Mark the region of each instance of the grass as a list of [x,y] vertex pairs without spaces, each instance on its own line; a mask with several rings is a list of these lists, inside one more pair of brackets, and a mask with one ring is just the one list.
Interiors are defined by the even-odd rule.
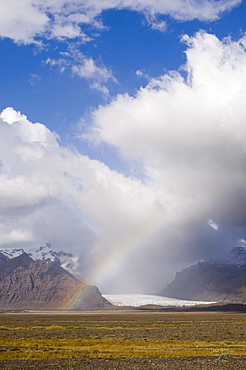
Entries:
[[211,342],[201,341],[161,341],[163,342],[155,341],[148,342],[142,341],[131,341],[127,340],[123,341],[103,340],[61,339],[55,340],[27,340],[24,345],[20,340],[8,342],[8,348],[2,349],[0,356],[0,360],[13,359],[31,359],[54,358],[70,358],[91,357],[102,358],[106,357],[123,358],[150,358],[171,357],[194,356],[203,356],[207,355],[214,356],[229,354],[234,355],[246,354],[246,343],[242,342],[219,342],[215,341]]
[[10,314],[6,313],[0,314],[0,360],[21,359],[66,358],[79,358],[83,357],[98,358],[156,358],[167,357],[200,356],[241,355],[246,353],[246,335],[245,330],[246,314],[204,313],[129,313],[125,311],[121,313],[104,313],[54,314],[50,313],[40,314],[16,313]]

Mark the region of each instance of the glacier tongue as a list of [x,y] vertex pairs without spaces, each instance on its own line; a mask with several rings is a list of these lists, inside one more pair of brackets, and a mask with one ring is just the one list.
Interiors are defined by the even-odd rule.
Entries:
[[107,294],[102,294],[108,301],[114,305],[119,306],[126,306],[139,307],[145,305],[156,305],[174,307],[192,306],[193,305],[202,304],[215,303],[213,302],[195,301],[187,300],[183,300],[154,295],[138,294],[113,294],[115,295]]

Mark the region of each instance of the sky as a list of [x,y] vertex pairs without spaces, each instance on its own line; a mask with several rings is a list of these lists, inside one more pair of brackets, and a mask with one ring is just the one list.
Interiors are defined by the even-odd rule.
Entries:
[[246,45],[246,0],[7,0],[0,1],[0,248],[35,248],[50,242],[53,249],[71,252],[82,260],[78,273],[83,281],[98,286],[103,293],[158,293],[174,278],[175,272],[200,260],[220,257],[237,245],[246,244]]

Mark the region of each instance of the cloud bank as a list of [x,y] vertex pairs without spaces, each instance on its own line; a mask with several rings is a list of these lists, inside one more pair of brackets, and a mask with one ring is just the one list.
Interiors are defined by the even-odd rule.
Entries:
[[246,89],[246,36],[235,42],[229,38],[220,41],[216,36],[199,31],[194,37],[185,36],[183,40],[187,45],[187,62],[183,69],[185,73],[172,72],[151,81],[146,87],[140,89],[136,96],[120,95],[108,105],[100,107],[94,114],[94,124],[89,136],[93,141],[102,142],[115,146],[126,160],[135,161],[142,166],[145,177],[145,184],[155,193],[158,200],[155,204],[159,209],[162,219],[162,227],[152,235],[155,241],[148,252],[163,261],[170,256],[170,247],[177,259],[201,258],[210,257],[232,246],[240,236],[245,239],[246,223],[245,203],[246,193],[245,185],[246,133],[245,125],[246,113],[245,103]]
[[[87,281],[87,275],[92,273],[100,257],[105,254],[109,255],[115,247],[115,242],[127,237],[144,223],[146,224],[149,216],[154,217],[156,212],[151,208],[156,197],[151,190],[139,181],[126,178],[120,174],[111,170],[103,164],[59,145],[56,135],[50,131],[42,124],[29,122],[27,117],[11,108],[7,108],[1,113],[0,124],[0,156],[1,160],[0,171],[0,242],[2,247],[18,247],[23,246],[27,248],[50,242],[53,248],[66,251],[70,250],[76,254],[82,254],[83,264],[81,268],[81,274]],[[149,209],[150,215],[145,211]]]
[[242,0],[221,0],[217,1],[211,0],[165,0],[167,1],[151,0],[75,0],[71,1],[63,0],[10,0],[8,1],[0,0],[0,36],[10,38],[16,42],[26,44],[35,42],[38,43],[40,38],[64,40],[78,38],[83,42],[89,41],[91,37],[87,35],[85,28],[89,25],[98,30],[104,28],[99,16],[105,11],[111,9],[121,10],[126,9],[143,13],[149,23],[154,29],[165,30],[165,20],[158,17],[169,15],[173,18],[179,21],[184,21],[196,19],[204,21],[212,21],[217,19],[225,12],[229,11],[234,7],[240,4]]
[[134,162],[142,169],[141,179],[128,177],[109,169],[106,165],[60,145],[57,136],[40,123],[30,123],[25,116],[10,107],[1,112],[0,129],[0,214],[1,246],[31,246],[50,242],[52,247],[84,254],[81,275],[85,280],[98,286],[105,292],[123,291],[158,292],[170,280],[177,269],[203,258],[210,258],[225,252],[236,244],[239,239],[246,239],[246,213],[245,209],[246,193],[246,131],[245,127],[246,113],[246,38],[235,41],[228,38],[221,41],[215,36],[201,31],[193,37],[184,36],[183,40],[187,45],[186,53],[187,61],[181,72],[171,72],[150,81],[146,87],[142,87],[135,96],[119,95],[108,105],[102,106],[93,113],[93,123],[85,138],[95,143],[113,146],[119,151],[126,164]]

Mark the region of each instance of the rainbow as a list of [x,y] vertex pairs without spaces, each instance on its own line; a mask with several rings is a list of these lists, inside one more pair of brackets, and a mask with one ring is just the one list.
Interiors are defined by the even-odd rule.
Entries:
[[[77,310],[86,309],[87,301],[90,301],[90,297],[95,291],[95,286],[102,285],[116,272],[121,264],[130,257],[132,253],[142,248],[144,243],[155,233],[159,231],[163,226],[163,215],[151,222],[145,223],[140,227],[128,235],[121,243],[117,243],[117,247],[112,250],[107,254],[100,256],[100,261],[97,262],[87,276],[86,279],[91,285],[80,283],[81,285],[76,287],[67,300],[60,308],[63,310]],[[101,245],[97,247],[101,249]]]
[[62,306],[61,309],[64,310],[72,310],[81,309],[81,305],[83,309],[85,304],[86,307],[86,299],[90,294],[91,291],[93,287],[90,285],[85,284],[81,283],[84,284],[72,294],[72,297],[67,300]]
[[[100,257],[100,261],[94,266],[87,276],[87,281],[94,285],[99,286],[105,282],[111,275],[112,277],[115,270],[116,272],[119,266],[123,261],[130,257],[132,253],[136,251],[141,248],[146,241],[155,233],[159,231],[163,226],[163,213],[162,216],[155,220],[151,222],[145,223],[142,227],[137,229],[133,232],[124,240],[119,243],[117,241],[117,247],[112,248],[109,253],[104,255]],[[114,246],[116,243],[114,240]]]

